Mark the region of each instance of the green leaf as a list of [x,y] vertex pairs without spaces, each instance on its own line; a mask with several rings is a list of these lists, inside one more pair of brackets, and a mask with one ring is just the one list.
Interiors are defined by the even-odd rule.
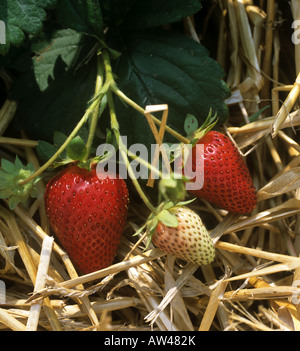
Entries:
[[42,162],[46,162],[47,161],[56,153],[57,149],[56,147],[48,142],[41,140],[38,144],[36,148],[36,151],[39,158]]
[[[95,39],[82,35],[79,38],[77,32],[69,30],[60,30],[58,36],[58,31],[54,31],[47,42],[44,37],[39,37],[41,41],[39,47],[40,52],[44,51],[49,63],[47,68],[42,59],[37,61],[35,57],[31,58],[34,62],[31,69],[18,76],[15,81],[12,91],[11,98],[18,100],[18,107],[14,121],[14,127],[19,130],[22,129],[26,130],[32,138],[36,138],[40,140],[52,141],[54,131],[59,131],[67,135],[72,131],[85,112],[94,92],[96,72],[96,56],[90,56],[95,46]],[[58,55],[50,49],[51,45],[57,45]],[[67,44],[63,48],[54,42],[57,40]],[[68,40],[73,40],[73,48],[67,45]],[[34,41],[34,48],[38,47],[38,39]],[[40,87],[44,87],[44,90],[40,91]],[[62,34],[66,35],[64,41]]]
[[[58,150],[60,146],[62,146],[65,141],[66,141],[67,137],[68,136],[63,133],[58,131],[54,131],[53,136],[53,144],[50,143],[43,140],[40,140],[36,148],[36,151],[39,158],[43,163],[47,162]],[[72,161],[68,158],[66,150],[62,150],[64,151],[58,156],[56,160],[56,161],[51,165],[55,167],[57,166]]]
[[195,132],[197,130],[198,126],[198,122],[197,118],[193,115],[191,114],[187,114],[187,115],[184,122],[184,128],[185,132],[187,135],[188,136]]
[[83,140],[80,136],[75,136],[77,137],[73,138],[67,147],[67,154],[70,159],[75,160],[83,160],[84,156],[85,156],[87,151],[86,146]]
[[178,221],[175,215],[171,213],[167,210],[162,210],[158,215],[157,217],[158,221],[162,222],[164,224],[169,227],[177,227],[178,225]]
[[139,236],[137,235],[141,234],[142,231],[146,228],[146,224],[145,224],[139,228],[133,235],[134,236]]
[[197,199],[195,198],[188,200],[179,202],[175,205],[178,207],[182,207],[187,205],[195,201]]
[[165,199],[166,200],[171,200],[172,203],[177,203],[177,202],[185,199],[186,193],[185,184],[183,180],[184,179],[175,179],[173,174],[172,173],[169,179],[163,179],[159,180],[159,195]]
[[152,213],[151,213],[147,221],[147,230],[148,230],[150,234],[154,234],[153,233],[156,229],[158,223],[158,219],[157,216],[156,216]]
[[152,214],[151,214],[148,219],[147,224],[147,233],[148,231],[147,241],[145,246],[145,250],[147,250],[152,241],[152,237],[155,231],[158,224],[158,218]]
[[19,197],[13,196],[9,199],[9,208],[13,210],[20,202],[24,202],[22,201],[21,201],[17,198]]
[[119,26],[130,11],[131,8],[137,0],[101,0],[100,4],[103,16],[103,20],[106,26],[112,27]]
[[98,37],[102,37],[103,27],[103,22],[101,9],[98,0],[59,0],[56,7],[58,19],[61,25],[65,28],[70,28],[78,32],[97,36]]
[[199,0],[153,0],[149,1],[135,1],[134,5],[132,6],[123,23],[122,26],[126,28],[134,29],[138,28],[140,29],[154,27],[169,23],[173,23],[179,21],[184,17],[191,15],[197,12],[202,8],[201,4]]
[[7,189],[0,189],[0,198],[3,199],[9,198],[11,194],[11,191]]
[[267,109],[270,108],[270,105],[268,105],[262,108],[258,111],[253,114],[249,117],[249,122],[251,123],[257,120],[261,114],[263,112]]
[[26,204],[27,200],[31,197],[36,197],[37,193],[35,186],[37,179],[31,181],[23,185],[20,184],[21,181],[25,180],[34,173],[34,166],[31,164],[27,164],[25,167],[16,155],[15,164],[9,161],[4,159],[1,160],[0,179],[0,198],[7,199],[9,202],[10,209],[14,209],[17,204],[21,202],[21,203]]
[[53,136],[53,141],[55,146],[59,147],[64,144],[64,143],[67,139],[69,137],[65,134],[59,131],[54,131]]
[[[85,155],[86,151],[86,143],[88,136],[89,132],[85,124],[80,130],[75,138],[71,141],[66,149],[62,151],[50,167],[57,167],[75,161],[81,161]],[[43,140],[39,141],[36,149],[39,159],[43,162],[47,162],[58,150],[65,142],[67,140],[68,136],[63,133],[58,131],[54,131],[53,136],[53,144],[50,143]],[[93,146],[92,149],[94,151]]]
[[9,161],[5,159],[2,159],[1,161],[1,165],[2,169],[8,173],[12,173],[13,172],[15,168],[14,164]]
[[[182,134],[184,133],[184,120],[187,113],[195,115],[200,125],[204,122],[211,108],[218,116],[220,125],[225,121],[228,115],[228,109],[224,101],[230,94],[230,90],[222,79],[224,72],[217,62],[210,58],[207,51],[203,46],[189,38],[176,32],[159,30],[148,31],[132,32],[123,38],[126,50],[116,62],[115,71],[118,78],[117,82],[121,90],[134,101],[142,107],[151,104],[168,104],[169,110],[168,125]],[[133,109],[116,99],[117,111],[121,134],[128,136],[128,144],[143,143],[148,147],[154,142],[154,138],[145,118]],[[166,134],[165,142],[175,142]]]
[[191,144],[194,145],[198,142],[199,138],[200,139],[211,130],[215,127],[214,126],[218,123],[218,117],[216,113],[213,116],[212,114],[212,110],[210,110],[208,115],[204,122],[190,137],[194,139],[191,140]]
[[32,59],[35,78],[38,85],[41,91],[46,89],[54,78],[54,70],[58,57],[65,65],[66,71],[72,64],[78,53],[78,49],[82,44],[82,35],[70,29],[56,30],[51,34],[50,41],[47,35],[43,33],[32,41],[31,49],[35,54]]
[[43,23],[47,18],[47,14],[45,10],[54,6],[57,0],[48,0],[44,1],[40,0],[9,0],[0,2],[0,20],[5,23],[6,31],[6,43],[0,45],[0,54],[6,54],[8,51],[11,45],[20,46],[26,38],[25,33],[35,35],[41,32],[43,27]]
[[[24,166],[18,156],[16,156],[15,163],[15,169],[18,171],[22,170],[24,167]],[[30,167],[30,169],[28,167],[28,165],[26,169],[33,170],[32,169],[32,167]],[[10,171],[9,173],[11,173]]]

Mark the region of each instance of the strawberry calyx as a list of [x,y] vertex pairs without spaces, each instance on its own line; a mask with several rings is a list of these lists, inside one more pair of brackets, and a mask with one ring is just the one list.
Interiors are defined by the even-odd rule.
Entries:
[[[0,180],[0,199],[7,199],[9,206],[12,210],[20,203],[26,206],[29,198],[37,198],[37,193],[36,184],[41,178],[41,176],[34,176],[35,172],[34,166],[31,164],[24,165],[16,155],[15,161],[11,162],[5,159],[1,159]],[[50,168],[55,168],[71,164],[75,164],[79,167],[91,171],[91,169],[97,160],[93,159],[86,160],[86,147],[84,141],[80,136],[76,136],[71,141],[67,147],[63,156],[57,161],[52,163]],[[38,155],[48,159],[55,154],[57,150],[56,146],[46,142],[40,142],[37,149]],[[56,140],[60,139],[63,140],[62,133],[56,136]]]
[[14,209],[19,203],[26,205],[27,201],[30,197],[34,198],[37,197],[37,190],[35,184],[40,180],[40,176],[31,181],[25,184],[21,183],[34,173],[34,166],[31,164],[24,166],[20,160],[17,155],[14,163],[13,163],[5,159],[1,159],[0,180],[0,198],[9,200],[8,201],[10,209]]
[[[80,168],[85,169],[90,171],[94,164],[99,162],[103,162],[108,159],[112,155],[108,152],[102,156],[89,157],[89,154],[87,146],[86,137],[87,132],[83,127],[81,133],[77,135],[70,141],[66,147],[56,158],[52,163],[48,165],[48,170],[54,169],[71,164],[76,164]],[[40,141],[36,149],[38,155],[40,160],[44,162],[48,162],[57,152],[65,142],[67,138],[67,136],[61,132],[55,131],[53,137],[53,144],[45,141]],[[108,134],[106,143],[115,145],[112,140],[111,133],[107,130]],[[93,148],[93,153],[96,152]]]
[[[68,164],[77,162],[80,166],[80,167],[89,169],[90,165],[87,161],[87,149],[84,135],[86,131],[82,130],[82,135],[79,134],[72,138],[65,148],[57,156],[55,160],[48,165],[47,169],[54,169]],[[36,148],[37,155],[42,162],[48,162],[61,148],[66,141],[68,137],[64,134],[55,130],[53,137],[53,143],[47,142],[43,140],[39,142]]]
[[182,201],[175,203],[173,201],[167,200],[160,203],[155,212],[152,212],[149,216],[146,222],[135,234],[136,235],[140,234],[145,228],[147,235],[147,241],[145,251],[149,246],[152,240],[152,237],[156,230],[158,223],[162,223],[168,227],[173,227],[175,228],[179,226],[178,220],[174,213],[178,207],[182,207],[194,201],[194,199],[190,200]]
[[212,110],[210,109],[209,113],[204,122],[200,127],[191,133],[188,137],[190,139],[190,143],[193,145],[194,145],[202,138],[211,130],[212,130],[217,123],[218,122],[218,118],[216,112],[212,117]]
[[158,223],[157,228],[152,237],[152,241],[156,248],[158,248],[166,254],[185,261],[188,262],[199,265],[206,265],[212,263],[215,257],[215,251],[214,244],[211,237],[199,215],[187,206],[183,206],[174,208],[174,214],[178,220],[178,227],[168,227],[162,222]]

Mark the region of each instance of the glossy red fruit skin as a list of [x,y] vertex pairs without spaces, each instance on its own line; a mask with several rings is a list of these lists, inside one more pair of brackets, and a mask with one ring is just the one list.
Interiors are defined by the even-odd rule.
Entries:
[[75,165],[71,165],[49,181],[46,187],[45,196],[44,195],[46,211],[51,226],[62,247],[65,249],[74,265],[81,273],[86,274],[107,267],[112,264],[117,251],[127,218],[129,197],[127,188],[124,180],[119,178],[115,179],[111,178],[99,179],[94,168],[90,171],[80,168]]
[[[257,192],[255,188],[249,171],[245,162],[235,146],[229,138],[225,135],[216,131],[210,131],[196,143],[204,145],[204,184],[201,189],[190,192],[197,197],[202,198],[221,208],[234,213],[247,214],[253,211],[257,204]],[[195,147],[192,150],[192,160],[195,160]],[[194,172],[197,169],[194,161],[192,161],[192,168]]]

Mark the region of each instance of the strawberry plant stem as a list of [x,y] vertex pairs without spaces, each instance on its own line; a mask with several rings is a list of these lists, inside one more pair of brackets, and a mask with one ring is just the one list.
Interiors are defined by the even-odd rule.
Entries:
[[103,79],[104,71],[102,63],[100,59],[98,59],[97,64],[97,74],[94,98],[91,104],[87,109],[84,115],[81,119],[68,137],[65,141],[53,156],[42,166],[34,173],[26,179],[20,182],[20,185],[24,185],[28,183],[37,177],[45,171],[57,158],[65,149],[81,128],[88,120],[92,115],[88,138],[86,146],[87,150],[85,160],[87,160],[89,156],[97,124],[98,116],[99,112],[99,108],[103,94],[100,94],[101,89],[103,84]]
[[162,175],[162,172],[158,169],[149,163],[149,162],[133,153],[129,150],[127,150],[128,156],[138,162],[143,166],[144,166],[154,173],[154,174],[159,176],[161,179]]
[[94,98],[97,102],[92,114],[90,125],[89,133],[86,145],[87,153],[86,151],[85,161],[89,158],[92,145],[97,125],[98,118],[99,112],[99,107],[101,102],[100,91],[103,85],[104,68],[102,62],[98,56],[97,65],[97,72],[96,85],[95,89]]
[[24,185],[28,183],[43,173],[57,158],[65,149],[68,145],[69,143],[76,135],[81,128],[87,121],[90,116],[93,112],[95,108],[99,103],[98,99],[93,101],[91,105],[89,106],[84,115],[71,133],[66,140],[58,150],[48,161],[29,177],[19,183],[20,185]]
[[[111,66],[109,54],[107,51],[103,50],[102,54],[108,81],[110,84],[110,89],[118,96],[129,105],[135,109],[137,111],[144,115],[145,114],[145,110],[140,106],[124,94],[118,87],[115,81],[114,82],[113,74]],[[178,140],[186,144],[190,144],[190,140],[184,137],[180,134],[168,126],[166,124],[165,130],[170,134],[176,138]],[[160,126],[161,125],[161,121],[154,116],[150,115],[155,123]]]
[[111,127],[115,135],[122,156],[126,165],[128,172],[129,175],[134,185],[136,190],[143,201],[148,208],[152,213],[156,213],[157,212],[155,208],[148,199],[144,192],[143,191],[133,172],[128,159],[127,154],[127,150],[120,137],[119,126],[116,115],[113,98],[112,93],[113,92],[109,91],[107,93],[108,104],[110,112],[111,123]]
[[[118,85],[113,84],[111,87],[112,91],[129,105],[142,114],[144,114],[145,110],[124,94],[117,86]],[[186,138],[168,126],[166,124],[165,129],[166,131],[173,136],[178,140],[186,144],[190,144],[190,140]],[[161,125],[161,121],[154,116],[150,115],[155,123],[160,126]]]
[[[113,89],[107,91],[107,97],[110,114],[111,123],[111,127],[115,135],[120,151],[125,163],[130,177],[138,193],[145,204],[152,213],[156,213],[157,212],[155,208],[148,199],[137,180],[131,167],[127,155],[127,150],[120,137],[119,126],[117,119],[113,98],[112,91]],[[109,54],[105,51],[103,51],[102,55],[105,69],[106,73],[106,80],[107,84],[110,84],[111,88],[116,85],[113,78],[113,74],[110,62]]]

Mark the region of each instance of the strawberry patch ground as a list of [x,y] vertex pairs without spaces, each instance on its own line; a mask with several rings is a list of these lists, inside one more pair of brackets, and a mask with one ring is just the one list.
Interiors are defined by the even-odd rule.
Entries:
[[[148,346],[165,343],[195,345],[199,331],[300,331],[300,99],[300,2],[272,0],[164,0],[138,0],[39,1],[11,0],[0,4],[0,331],[105,331],[104,346],[135,346],[147,340],[139,340],[134,332],[148,332]],[[154,339],[152,331],[173,331],[174,339]],[[183,157],[198,145],[202,145],[190,163]],[[193,332],[188,339],[178,339],[176,332]],[[126,339],[115,333],[126,330]],[[188,190],[194,183],[202,189]]]

